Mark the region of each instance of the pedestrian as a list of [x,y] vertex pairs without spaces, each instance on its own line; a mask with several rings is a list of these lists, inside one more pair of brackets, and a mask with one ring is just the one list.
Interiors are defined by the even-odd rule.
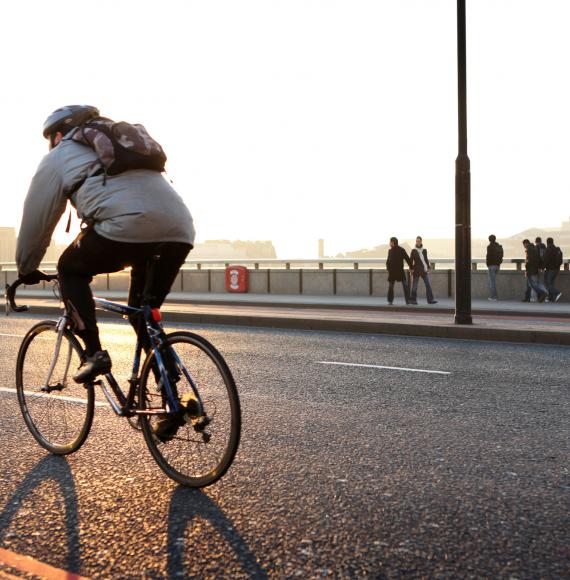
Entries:
[[406,250],[398,245],[398,239],[395,237],[390,237],[390,247],[387,258],[386,265],[388,272],[388,280],[389,284],[387,300],[388,304],[392,305],[394,298],[394,286],[395,282],[401,282],[403,287],[404,295],[406,304],[410,303],[409,293],[409,289],[407,277],[404,272],[404,260],[411,268],[411,262]]
[[[78,383],[90,383],[99,375],[110,372],[112,363],[109,353],[101,347],[90,283],[94,275],[119,271],[131,266],[128,305],[140,308],[147,277],[147,261],[158,255],[155,274],[150,290],[152,308],[159,308],[169,292],[179,270],[193,246],[195,234],[192,217],[183,200],[161,173],[166,159],[161,147],[148,134],[142,125],[114,124],[110,119],[102,118],[96,106],[72,105],[58,109],[48,116],[43,128],[43,135],[48,141],[49,151],[39,165],[26,197],[17,245],[16,260],[20,279],[26,284],[37,284],[45,275],[37,269],[47,249],[53,232],[69,200],[86,227],[60,257],[57,268],[62,298],[73,318],[75,331],[85,344],[85,359],[73,378]],[[162,441],[173,435],[179,427],[179,417],[163,413],[152,430]],[[128,136],[129,148],[123,147],[125,155],[113,145],[112,132],[107,136],[99,129],[106,126],[127,128],[127,133],[121,133],[118,137]],[[110,143],[106,157],[98,156],[96,143]],[[110,160],[122,165],[111,170],[104,163]],[[130,321],[137,332],[140,327],[138,317]],[[145,351],[150,346],[141,333]],[[90,136],[94,137],[90,144],[82,141]]]
[[525,264],[527,287],[523,302],[530,302],[531,290],[536,291],[538,302],[544,302],[548,294],[547,290],[538,278],[539,270],[539,255],[535,245],[531,243],[528,239],[524,239],[522,243],[525,249]]
[[554,245],[554,241],[552,237],[548,237],[544,255],[545,277],[545,285],[548,291],[550,303],[551,301],[558,302],[563,294],[555,288],[554,284],[563,261],[563,255],[561,249]]
[[423,241],[421,236],[417,236],[415,246],[412,250],[410,256],[412,264],[410,268],[413,278],[410,300],[410,304],[417,304],[417,288],[420,277],[424,282],[426,290],[426,295],[428,304],[436,304],[437,302],[434,298],[429,275],[431,269],[426,248],[423,247]]
[[496,277],[502,263],[504,254],[502,246],[496,242],[496,236],[492,234],[488,238],[489,242],[490,242],[487,248],[486,259],[486,263],[488,270],[488,275],[490,294],[489,300],[494,301],[498,301],[498,296],[496,284]]
[[539,281],[545,285],[545,279],[544,272],[545,272],[544,255],[546,250],[546,246],[542,241],[542,239],[539,235],[535,239],[535,246],[537,250],[538,254],[539,262]]

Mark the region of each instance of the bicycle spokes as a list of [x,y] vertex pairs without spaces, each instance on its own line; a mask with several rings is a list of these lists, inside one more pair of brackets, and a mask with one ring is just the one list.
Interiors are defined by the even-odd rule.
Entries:
[[88,388],[75,384],[70,377],[70,368],[79,367],[82,355],[81,347],[71,333],[61,328],[56,332],[56,323],[51,320],[35,325],[27,334],[22,343],[18,356],[16,374],[16,383],[19,403],[23,416],[30,431],[39,443],[51,452],[57,454],[71,453],[79,448],[87,436],[93,415],[94,397],[92,388]]
[[[148,415],[142,415],[143,432],[150,450],[160,466],[170,477],[185,485],[200,487],[214,482],[227,470],[236,452],[239,440],[240,422],[239,402],[232,376],[220,355],[206,340],[190,333],[180,332],[168,336],[169,345],[174,349],[176,364],[180,373],[175,385],[178,396],[179,415],[175,413],[169,414],[172,418],[164,424],[165,418]],[[155,388],[155,379],[149,364],[145,367],[141,381],[141,390],[147,399]],[[168,425],[167,435],[162,437],[163,425]]]

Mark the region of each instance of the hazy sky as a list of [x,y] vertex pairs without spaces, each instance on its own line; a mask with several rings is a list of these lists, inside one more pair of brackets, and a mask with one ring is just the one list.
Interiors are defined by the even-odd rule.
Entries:
[[[454,163],[457,152],[456,0],[227,0],[150,2],[145,0],[29,1],[4,3],[0,29],[3,135],[0,146],[4,203],[0,225],[19,225],[22,205],[30,179],[47,147],[40,130],[48,113],[64,104],[86,103],[98,106],[104,116],[144,123],[169,154],[168,173],[193,212],[199,241],[210,239],[273,239],[280,257],[317,256],[317,238],[325,238],[327,254],[385,243],[388,237],[452,237],[454,233]],[[569,0],[467,0],[469,153],[472,167],[472,231],[474,237],[511,235],[530,226],[556,226],[570,215],[570,159]]]

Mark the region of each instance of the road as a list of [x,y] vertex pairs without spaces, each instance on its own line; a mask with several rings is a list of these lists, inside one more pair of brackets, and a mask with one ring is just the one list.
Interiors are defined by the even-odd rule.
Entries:
[[[0,546],[38,559],[53,566],[95,578],[225,577],[230,578],[298,577],[373,578],[426,577],[559,578],[569,575],[568,537],[569,521],[568,405],[570,348],[565,347],[234,327],[190,326],[217,345],[232,369],[241,393],[243,409],[243,440],[234,465],[219,483],[202,491],[183,489],[168,480],[152,461],[141,435],[105,408],[98,408],[90,437],[80,451],[67,458],[51,457],[38,447],[25,428],[13,393],[15,358],[20,339],[35,319],[31,316],[13,317],[0,321],[0,417],[2,485],[0,489]],[[101,323],[103,344],[111,351],[118,377],[126,377],[133,340],[128,326],[115,320]]]

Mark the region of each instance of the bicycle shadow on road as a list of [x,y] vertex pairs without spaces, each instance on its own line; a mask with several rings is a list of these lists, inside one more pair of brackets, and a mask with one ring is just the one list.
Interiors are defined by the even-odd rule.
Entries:
[[[37,489],[49,481],[56,484],[63,499],[63,504],[65,527],[65,535],[67,539],[67,553],[64,565],[66,569],[79,574],[81,566],[81,550],[79,534],[79,521],[77,496],[71,470],[66,459],[60,456],[48,455],[41,460],[26,476],[9,499],[0,513],[0,545],[3,545],[10,526],[19,511],[23,506],[26,499],[31,500]],[[44,536],[50,541],[52,547],[61,545],[51,537],[50,530],[45,530]],[[35,518],[34,532],[42,531],[43,527],[42,521]],[[28,554],[37,558],[37,554]]]
[[[217,533],[233,551],[242,569],[251,578],[261,579],[268,578],[268,574],[257,561],[256,557],[244,540],[236,530],[233,523],[213,500],[200,490],[177,487],[173,493],[169,507],[167,541],[167,570],[169,578],[190,577],[189,571],[185,571],[185,544],[184,537],[186,529],[192,524],[193,520],[200,520],[208,522]],[[204,558],[208,560],[208,555],[204,553]],[[192,546],[188,546],[188,550],[192,550]]]

